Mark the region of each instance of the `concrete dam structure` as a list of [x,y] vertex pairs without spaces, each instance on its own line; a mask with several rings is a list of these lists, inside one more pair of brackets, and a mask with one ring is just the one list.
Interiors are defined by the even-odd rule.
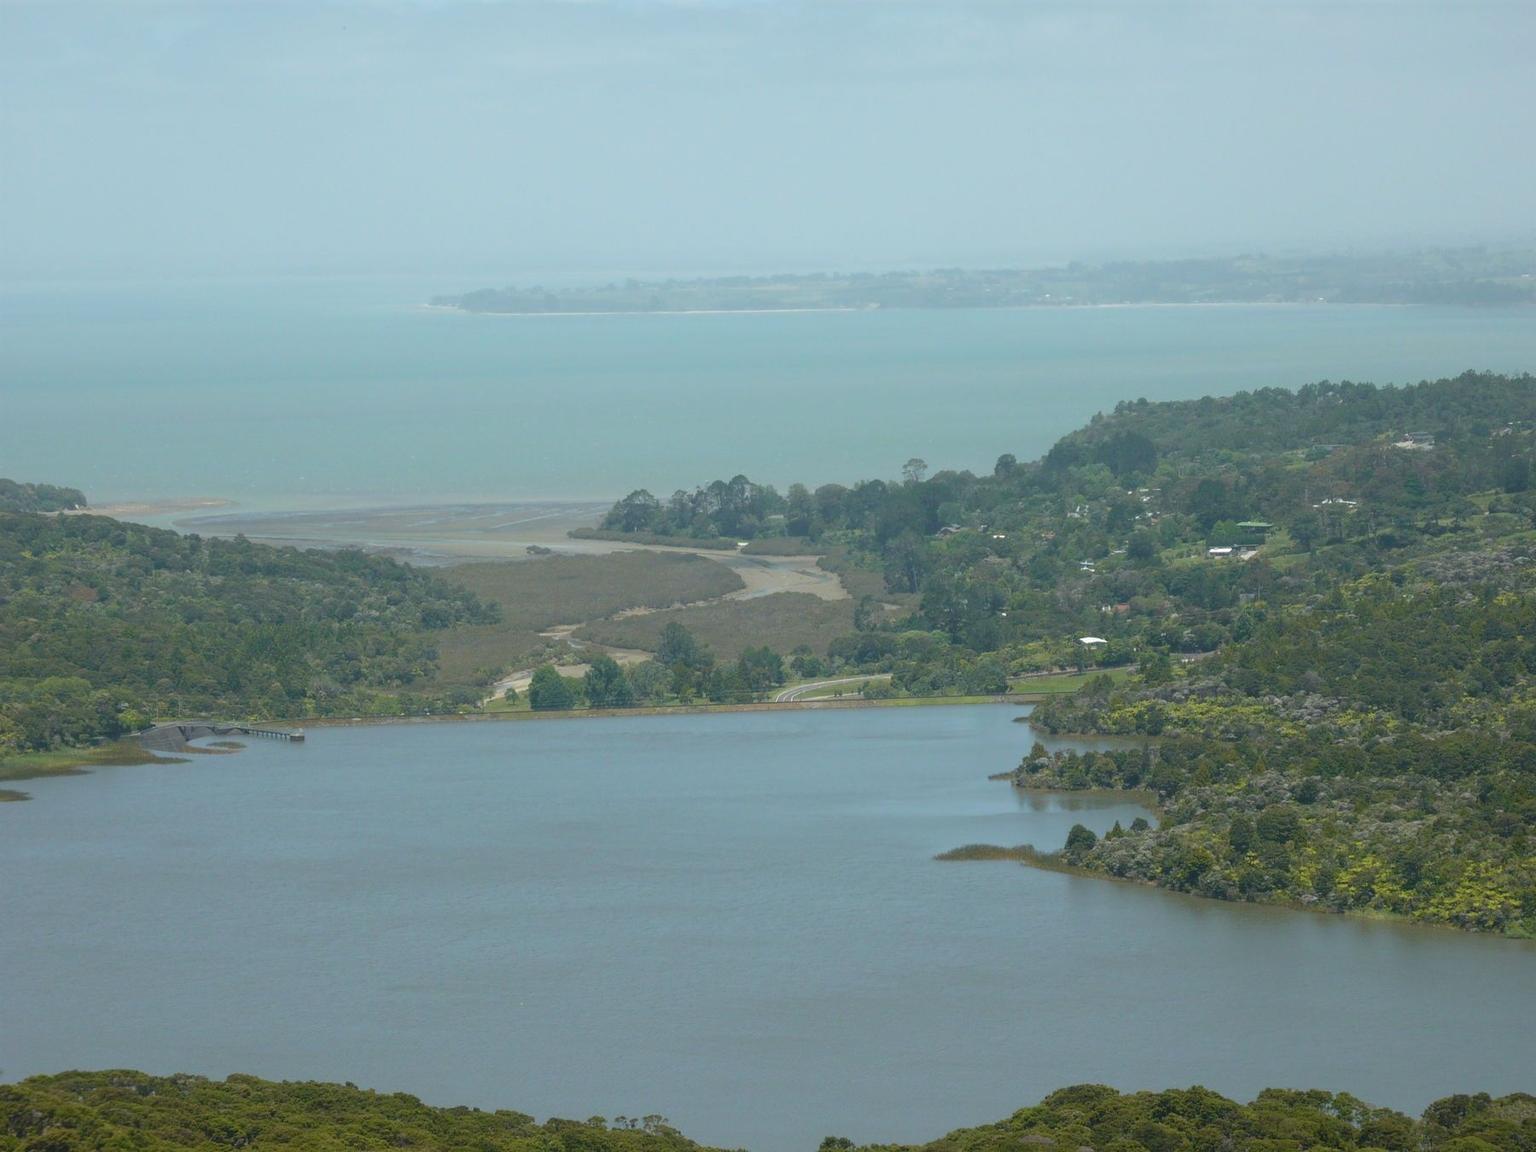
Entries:
[[246,725],[208,721],[185,721],[158,725],[139,734],[139,740],[144,747],[153,751],[173,752],[182,750],[193,740],[216,736],[241,736],[301,742],[306,738],[302,729],[288,729],[257,725]]

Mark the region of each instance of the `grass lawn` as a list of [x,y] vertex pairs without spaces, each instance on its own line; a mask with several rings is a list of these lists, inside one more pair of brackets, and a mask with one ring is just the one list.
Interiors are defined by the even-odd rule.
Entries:
[[484,712],[499,714],[529,712],[533,711],[524,692],[514,701],[510,701],[504,697],[499,697],[486,703],[483,707]]
[[[889,678],[872,676],[855,680],[849,683],[826,686],[820,689],[810,691],[796,697],[800,701],[838,698],[843,697],[858,697],[863,684],[867,682],[882,684]],[[796,682],[790,682],[784,686],[790,688],[794,687]]]
[[1111,668],[1074,675],[1028,677],[1010,684],[1010,692],[1047,695],[1075,693],[1091,678],[1106,672],[1117,683],[1128,679],[1131,673],[1127,668]]

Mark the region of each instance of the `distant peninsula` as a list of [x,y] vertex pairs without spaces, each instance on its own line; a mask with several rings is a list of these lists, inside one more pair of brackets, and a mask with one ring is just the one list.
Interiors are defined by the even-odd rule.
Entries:
[[86,497],[78,489],[43,483],[28,483],[0,477],[0,512],[43,513],[80,510],[86,508]]
[[944,269],[877,273],[827,273],[656,280],[632,279],[589,287],[512,286],[434,297],[430,305],[472,313],[521,315],[968,308],[1303,303],[1480,306],[1528,306],[1536,302],[1536,250],[1480,247],[1389,254],[1306,257],[1238,256],[1226,258],[1084,264],[1021,270]]

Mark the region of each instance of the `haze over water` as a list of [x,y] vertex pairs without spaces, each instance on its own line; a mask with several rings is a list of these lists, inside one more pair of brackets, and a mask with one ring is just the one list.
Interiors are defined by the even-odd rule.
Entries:
[[1178,307],[545,317],[466,316],[419,307],[432,293],[475,286],[483,280],[456,278],[19,288],[0,294],[0,475],[81,486],[94,501],[219,496],[257,509],[448,500],[610,499],[639,486],[664,494],[742,472],[759,482],[816,484],[894,477],[910,455],[934,467],[987,471],[1002,452],[1033,459],[1060,436],[1121,400],[1184,398],[1333,378],[1402,383],[1476,368],[1516,372],[1536,366],[1536,318],[1527,311],[1369,307]]

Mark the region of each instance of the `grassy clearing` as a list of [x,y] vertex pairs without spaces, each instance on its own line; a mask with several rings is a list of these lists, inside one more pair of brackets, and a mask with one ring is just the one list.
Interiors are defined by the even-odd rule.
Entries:
[[675,609],[619,620],[602,620],[578,630],[577,638],[616,647],[655,651],[663,627],[674,620],[687,628],[722,661],[734,661],[746,647],[766,645],[786,655],[802,644],[821,654],[832,638],[853,630],[854,600],[828,601],[807,593],[781,593],[752,599],[727,601],[691,608]]
[[499,697],[485,703],[482,707],[485,712],[499,715],[511,713],[531,713],[532,710],[525,693],[519,693],[517,700],[509,700],[505,697]]
[[718,597],[743,588],[741,578],[720,563],[694,555],[635,551],[596,556],[555,556],[528,561],[470,564],[442,570],[442,576],[501,606],[503,620],[498,624],[458,626],[443,635],[438,643],[441,675],[448,684],[482,684],[498,672],[527,663],[548,645],[538,633],[555,625],[580,623],[634,608],[660,608]]
[[[872,676],[848,683],[828,686],[808,691],[795,698],[799,700],[811,700],[858,697],[864,683],[883,683],[889,677],[876,677]],[[791,682],[784,687],[792,688],[797,686],[797,682]],[[806,681],[801,683],[813,683],[816,681]]]
[[1116,683],[1127,680],[1132,674],[1127,668],[1111,668],[1074,675],[1044,676],[1028,677],[1010,684],[1010,691],[1023,694],[1058,695],[1074,693],[1095,676],[1106,674]]
[[1006,703],[1014,702],[1010,696],[986,695],[968,695],[909,697],[898,697],[868,702],[882,706],[903,707],[917,707]]

